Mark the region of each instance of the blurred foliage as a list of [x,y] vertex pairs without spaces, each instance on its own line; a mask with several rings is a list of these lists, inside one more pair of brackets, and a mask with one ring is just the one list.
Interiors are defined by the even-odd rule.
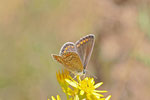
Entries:
[[141,9],[139,12],[139,23],[143,31],[146,33],[149,38],[150,38],[150,27],[149,29],[150,25],[150,15],[149,11],[150,13],[150,8],[146,9]]
[[150,56],[142,55],[136,55],[136,59],[140,62],[144,63],[146,66],[150,67]]

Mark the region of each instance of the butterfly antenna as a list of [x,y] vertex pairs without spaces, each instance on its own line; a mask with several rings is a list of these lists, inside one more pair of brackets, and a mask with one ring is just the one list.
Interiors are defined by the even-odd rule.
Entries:
[[87,72],[93,77],[96,79],[97,79],[97,77],[89,71],[87,69],[86,72]]

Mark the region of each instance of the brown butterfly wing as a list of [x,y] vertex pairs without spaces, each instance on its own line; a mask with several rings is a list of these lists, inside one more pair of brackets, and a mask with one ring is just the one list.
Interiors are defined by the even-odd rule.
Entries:
[[59,63],[64,64],[64,62],[61,56],[60,56],[53,54],[52,57],[59,62]]
[[67,52],[76,52],[77,54],[77,51],[74,43],[72,42],[67,42],[61,47],[60,54],[61,55],[62,55]]
[[67,53],[63,53],[62,56],[53,55],[53,58],[59,62],[60,63],[64,65],[64,67],[73,73],[78,73],[83,71],[83,66],[81,61],[80,58],[77,53],[73,52],[65,52]]
[[84,67],[84,69],[85,69],[90,59],[93,49],[95,40],[95,36],[93,34],[89,34],[91,35],[88,35],[82,38],[78,41],[77,41],[75,45],[76,45],[76,47],[78,54],[79,55]]

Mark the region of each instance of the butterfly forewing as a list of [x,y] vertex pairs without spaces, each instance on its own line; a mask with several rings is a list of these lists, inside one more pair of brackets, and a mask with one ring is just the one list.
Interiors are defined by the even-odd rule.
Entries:
[[84,69],[86,68],[87,64],[88,63],[91,56],[91,52],[92,53],[95,40],[95,36],[91,34],[89,35],[88,35],[82,38],[78,41],[77,41],[75,45],[76,45],[76,48],[82,62]]
[[77,53],[73,52],[65,52],[67,53],[63,53],[62,56],[53,55],[53,58],[59,62],[59,63],[63,64],[65,68],[74,73],[78,73],[83,71],[83,66],[81,61],[80,58]]
[[64,62],[61,56],[60,56],[53,54],[52,57],[60,63],[63,64]]

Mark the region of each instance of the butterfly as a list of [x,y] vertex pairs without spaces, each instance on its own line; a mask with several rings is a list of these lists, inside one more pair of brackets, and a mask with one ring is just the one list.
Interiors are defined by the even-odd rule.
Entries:
[[95,36],[93,34],[89,34],[89,35],[83,37],[76,42],[75,43],[71,42],[66,42],[62,47],[59,54],[60,55],[52,54],[52,57],[60,63],[69,71],[76,75],[80,74],[82,74],[80,75],[85,74],[86,70],[85,70],[90,59],[93,49],[95,40]]

